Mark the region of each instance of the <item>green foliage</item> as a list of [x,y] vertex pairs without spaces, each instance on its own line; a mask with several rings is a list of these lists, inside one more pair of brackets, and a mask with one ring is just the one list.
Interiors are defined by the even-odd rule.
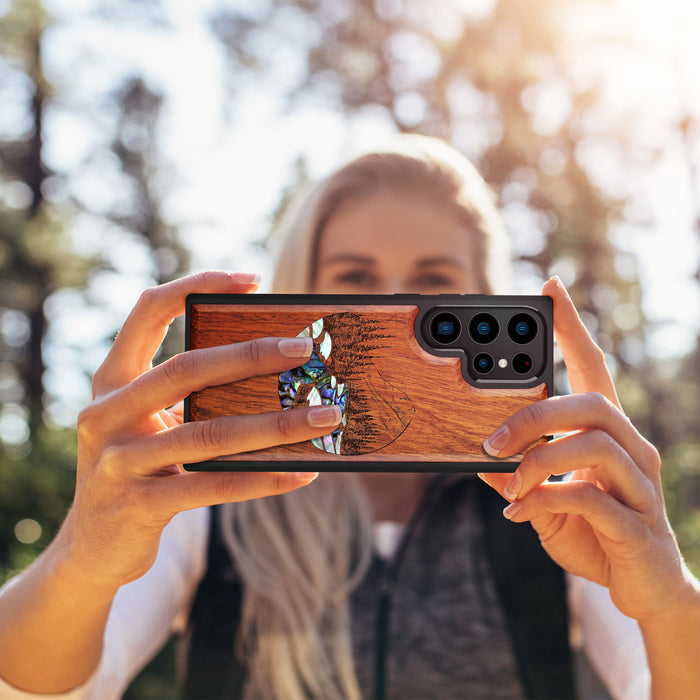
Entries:
[[[31,443],[12,447],[6,446],[0,450],[0,576],[3,581],[11,575],[26,567],[45,547],[53,538],[65,516],[72,501],[75,479],[76,435],[73,429],[51,429],[42,425],[35,428]],[[27,537],[23,536],[21,523],[28,520],[37,523],[39,528],[24,522]],[[27,541],[21,542],[17,535]]]
[[[245,82],[280,74],[292,106],[311,99],[336,108],[348,117],[378,112],[397,129],[445,137],[472,158],[496,192],[513,238],[517,273],[533,288],[551,273],[561,274],[596,338],[615,365],[618,393],[631,420],[662,452],[666,504],[683,553],[694,572],[700,576],[700,343],[687,359],[654,363],[645,351],[650,327],[640,308],[642,292],[633,259],[616,245],[614,226],[628,218],[629,190],[604,185],[588,162],[597,148],[612,154],[621,169],[642,169],[656,155],[650,145],[638,142],[624,124],[598,119],[602,97],[597,80],[578,78],[565,24],[574,13],[606,5],[605,0],[497,0],[490,11],[475,14],[460,0],[337,0],[273,0],[220,6],[209,25],[230,60],[226,86],[234,92]],[[43,68],[42,37],[55,23],[38,0],[14,0],[0,19],[0,86],[7,75],[24,85],[24,116],[14,133],[0,135],[0,400],[3,415],[12,415],[17,433],[12,440],[0,434],[0,581],[29,564],[53,537],[70,505],[75,481],[76,431],[49,427],[45,421],[44,342],[51,319],[46,317],[46,300],[64,288],[87,289],[93,275],[113,266],[109,258],[80,256],[72,249],[68,233],[73,216],[85,214],[141,242],[152,265],[152,282],[163,282],[187,271],[190,254],[162,208],[170,168],[159,141],[164,95],[136,74],[108,87],[109,97],[101,112],[84,114],[106,133],[100,152],[114,166],[124,185],[121,198],[101,209],[77,195],[49,198],[72,174],[51,172],[44,160],[44,119],[61,97],[61,80],[49,81]],[[126,692],[129,698],[178,698],[172,641]],[[160,2],[104,2],[100,9],[107,19],[168,29],[167,13]],[[700,131],[691,116],[679,115],[678,135],[686,147],[690,176],[699,180],[693,153]],[[270,220],[272,231],[279,223],[284,206],[309,176],[301,159]],[[166,341],[165,356],[182,347],[180,324]],[[291,54],[300,62],[300,71],[278,70]],[[599,38],[600,43],[620,41],[615,36]],[[562,106],[559,112],[547,109],[551,101]]]
[[[538,280],[560,273],[599,344],[612,361],[621,402],[634,424],[661,450],[669,514],[685,556],[696,573],[700,570],[700,514],[698,437],[700,409],[700,346],[684,362],[652,361],[645,351],[649,326],[641,310],[642,291],[633,258],[617,247],[612,233],[615,225],[631,216],[626,208],[632,193],[621,184],[603,187],[604,180],[591,164],[597,148],[613,155],[621,173],[642,173],[658,155],[655,145],[636,139],[627,123],[611,112],[603,117],[602,75],[581,78],[576,69],[580,56],[573,51],[571,19],[611,5],[604,0],[498,0],[491,11],[474,15],[466,4],[453,0],[392,2],[364,0],[352,3],[328,3],[323,0],[276,0],[243,9],[223,8],[211,17],[211,30],[226,48],[232,74],[274,74],[277,54],[264,51],[271,44],[303,54],[305,70],[286,86],[291,104],[314,98],[336,105],[348,115],[379,110],[399,129],[446,138],[470,156],[495,190],[512,236],[518,274]],[[695,118],[679,114],[676,135],[685,142],[690,174],[696,185],[700,179],[694,156],[700,134]],[[626,37],[602,32],[591,37],[581,50],[599,51],[611,46],[626,47]]]

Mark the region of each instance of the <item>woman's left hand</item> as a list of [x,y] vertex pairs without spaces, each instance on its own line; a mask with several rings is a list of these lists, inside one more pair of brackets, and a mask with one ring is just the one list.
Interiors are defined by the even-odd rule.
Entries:
[[[665,511],[660,475],[660,457],[655,447],[642,437],[622,411],[602,351],[592,340],[561,282],[555,278],[544,284],[543,293],[554,299],[554,331],[568,371],[573,394],[544,400],[522,409],[506,421],[483,445],[488,453],[501,458],[516,454],[542,436],[567,433],[564,437],[530,448],[514,474],[481,474],[482,478],[512,502],[503,513],[514,522],[530,521],[548,554],[565,570],[606,586],[616,606],[625,614],[643,622],[681,609],[698,596],[683,562]],[[551,474],[561,474],[573,472],[571,480],[557,483],[545,482]]]

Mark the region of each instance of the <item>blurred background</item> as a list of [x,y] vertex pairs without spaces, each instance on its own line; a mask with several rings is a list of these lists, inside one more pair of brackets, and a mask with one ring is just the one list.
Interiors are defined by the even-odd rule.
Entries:
[[[269,250],[280,211],[299,186],[400,130],[445,137],[472,159],[496,192],[513,244],[516,274],[513,291],[533,294],[551,273],[567,282],[586,323],[608,356],[625,410],[638,428],[662,451],[667,504],[683,553],[696,574],[700,574],[700,275],[700,5],[694,0],[241,0],[0,0],[0,583],[31,562],[52,537],[70,505],[75,475],[75,418],[90,396],[90,379],[141,289],[193,270],[217,268],[270,273]],[[172,643],[132,685],[127,698],[178,698]],[[175,324],[162,352],[166,356],[182,349],[182,327]],[[566,376],[560,372],[559,391],[566,391]]]

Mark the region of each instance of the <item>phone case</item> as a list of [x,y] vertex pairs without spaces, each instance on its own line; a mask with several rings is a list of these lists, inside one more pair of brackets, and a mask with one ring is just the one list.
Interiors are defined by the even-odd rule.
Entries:
[[186,315],[186,350],[240,342],[254,338],[312,336],[315,349],[309,361],[296,369],[195,391],[185,401],[185,421],[205,420],[221,416],[293,410],[296,406],[334,403],[340,406],[344,418],[339,428],[322,438],[186,465],[187,470],[339,471],[513,471],[523,455],[504,460],[492,458],[483,451],[482,443],[512,412],[551,395],[553,385],[552,338],[552,299],[540,296],[438,295],[196,295],[188,296]]

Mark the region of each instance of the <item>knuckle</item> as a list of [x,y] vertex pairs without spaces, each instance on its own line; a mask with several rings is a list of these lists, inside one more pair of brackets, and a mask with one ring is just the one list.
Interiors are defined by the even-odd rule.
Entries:
[[219,478],[215,480],[213,490],[216,502],[222,503],[232,500],[235,496],[236,492],[240,487],[240,480],[234,476],[234,478],[229,474],[223,473]]
[[591,412],[600,413],[610,410],[614,405],[600,392],[593,391],[586,394],[585,399],[588,403],[588,408]]
[[536,473],[542,471],[545,460],[546,453],[544,451],[549,445],[541,444],[543,445],[537,445],[529,449],[522,461],[521,468],[529,473]]
[[653,444],[646,440],[644,440],[644,448],[646,453],[645,458],[646,463],[654,474],[660,472],[661,468],[661,457],[659,451]]
[[213,486],[214,496],[217,502],[234,502],[247,500],[252,497],[284,493],[290,490],[289,478],[283,473],[277,472],[263,472],[251,474],[232,473],[222,473]]
[[198,374],[196,356],[194,353],[181,353],[164,362],[162,366],[164,375],[169,382],[178,385],[192,381]]
[[102,413],[103,413],[96,402],[92,402],[83,408],[79,413],[77,417],[76,427],[78,439],[82,442],[92,441],[95,435],[99,432],[102,421]]
[[202,271],[191,274],[188,278],[193,288],[203,287],[207,282],[209,280],[212,273],[205,271]]
[[215,419],[197,422],[192,424],[194,427],[192,436],[192,440],[194,448],[199,451],[208,452],[223,450],[226,440],[226,433],[220,421]]
[[616,456],[620,451],[619,445],[611,435],[605,431],[600,429],[594,429],[589,432],[594,439],[596,448],[600,456],[606,461],[611,458]]
[[88,437],[94,428],[95,422],[95,409],[93,404],[84,407],[79,413],[77,417],[77,423],[76,423],[78,435],[80,437]]
[[577,483],[576,490],[577,495],[580,501],[584,505],[585,512],[589,512],[601,495],[600,489],[594,484],[589,481],[585,480]]
[[605,354],[602,348],[595,342],[591,350],[591,364],[598,365],[605,365],[606,361]]
[[255,366],[260,362],[263,350],[261,339],[253,339],[242,344],[241,349],[243,361]]
[[99,459],[98,466],[101,472],[107,477],[111,479],[117,479],[123,472],[123,466],[124,456],[121,449],[115,445],[110,445],[103,449]]
[[149,287],[142,291],[136,303],[136,308],[143,310],[144,309],[148,309],[154,305],[159,295],[158,288],[156,287]]
[[292,418],[289,414],[289,411],[280,410],[275,413],[273,421],[273,426],[272,430],[274,439],[284,443],[294,441],[294,428],[292,422]]
[[289,480],[283,473],[270,473],[267,487],[271,493],[282,493],[289,490]]
[[105,384],[104,376],[105,372],[102,366],[97,369],[93,375],[91,383],[92,396],[95,397],[99,394]]
[[544,410],[540,402],[536,402],[527,406],[522,410],[521,414],[523,422],[527,428],[534,429],[539,429],[545,416]]

